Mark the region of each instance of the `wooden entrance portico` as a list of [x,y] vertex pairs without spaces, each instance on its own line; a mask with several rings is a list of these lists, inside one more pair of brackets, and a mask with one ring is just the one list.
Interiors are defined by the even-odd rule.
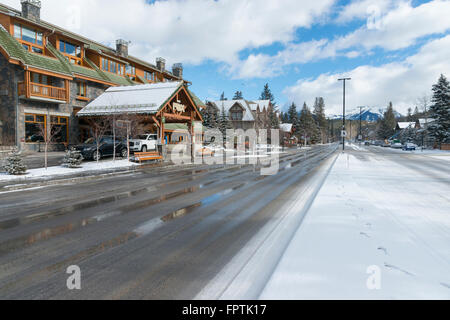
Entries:
[[76,116],[93,118],[98,117],[105,117],[125,115],[134,115],[148,127],[156,127],[160,149],[164,157],[166,156],[165,127],[165,123],[186,124],[191,138],[190,140],[191,148],[191,158],[193,158],[193,146],[195,143],[194,122],[202,122],[202,117],[192,93],[188,90],[186,82],[171,82],[150,84],[127,87],[120,87],[110,88],[80,111]]

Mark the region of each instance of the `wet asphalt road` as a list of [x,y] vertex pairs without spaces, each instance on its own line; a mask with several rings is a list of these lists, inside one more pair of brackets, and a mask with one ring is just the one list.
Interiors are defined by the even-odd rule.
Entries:
[[[261,176],[258,168],[251,165],[199,165],[194,168],[150,168],[117,176],[78,183],[0,194],[0,299],[192,299],[246,244],[262,227],[281,213],[266,209],[285,195],[290,187],[297,184],[335,152],[336,145],[328,146],[317,146],[310,150],[294,150],[280,156],[280,170],[274,176]],[[66,268],[71,265],[78,265],[81,269],[81,290],[68,290]]]

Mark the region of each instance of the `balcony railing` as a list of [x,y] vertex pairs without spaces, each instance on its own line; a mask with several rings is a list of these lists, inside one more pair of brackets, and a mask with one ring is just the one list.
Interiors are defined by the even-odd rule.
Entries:
[[[47,85],[36,83],[30,82],[30,96],[45,98],[66,101],[67,97],[66,88],[55,87]],[[24,82],[20,82],[18,85],[18,90],[19,96],[26,95],[26,87]]]

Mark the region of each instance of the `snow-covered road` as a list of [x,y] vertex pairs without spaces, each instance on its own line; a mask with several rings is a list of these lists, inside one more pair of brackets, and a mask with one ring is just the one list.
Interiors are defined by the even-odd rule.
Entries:
[[284,254],[261,295],[260,299],[450,299],[450,172],[448,164],[449,153],[433,157],[416,153],[412,154],[378,147],[364,147],[356,146],[339,155],[327,179],[314,201],[304,220]]

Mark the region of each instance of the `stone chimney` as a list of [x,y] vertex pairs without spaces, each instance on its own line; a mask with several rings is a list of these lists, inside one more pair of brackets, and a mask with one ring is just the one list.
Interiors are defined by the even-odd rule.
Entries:
[[131,42],[126,41],[122,39],[118,39],[117,41],[116,39],[116,51],[119,56],[124,57],[128,57],[128,47],[130,43]]
[[156,59],[156,65],[157,69],[161,71],[162,72],[166,71],[165,70],[165,68],[166,60],[163,58],[159,57],[157,58]]
[[174,63],[172,67],[172,74],[177,77],[182,79],[183,77],[183,67],[181,63]]
[[22,10],[22,17],[32,20],[37,21],[41,20],[40,19],[41,1],[37,0],[21,0]]

